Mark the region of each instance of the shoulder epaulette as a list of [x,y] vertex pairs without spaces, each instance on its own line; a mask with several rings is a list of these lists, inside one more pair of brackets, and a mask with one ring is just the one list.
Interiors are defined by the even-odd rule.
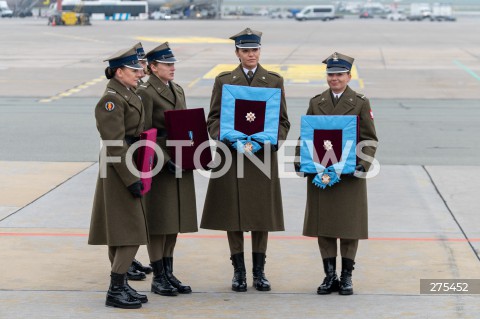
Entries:
[[278,77],[282,77],[281,76],[280,74],[273,71],[267,71],[268,73]]
[[366,99],[366,96],[365,95],[360,93],[356,93],[356,96],[364,100]]
[[228,75],[232,73],[232,71],[223,71],[225,72],[221,72],[217,77],[222,77],[226,75]]

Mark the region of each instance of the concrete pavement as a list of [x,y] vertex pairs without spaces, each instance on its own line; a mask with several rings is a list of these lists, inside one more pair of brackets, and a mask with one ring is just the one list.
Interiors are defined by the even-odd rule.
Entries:
[[[316,240],[301,235],[305,197],[305,180],[298,178],[282,180],[286,232],[271,233],[266,270],[273,287],[272,292],[260,293],[249,287],[248,293],[233,293],[229,286],[232,274],[225,232],[201,230],[197,233],[180,235],[175,256],[175,271],[178,277],[193,287],[194,294],[172,298],[149,294],[150,275],[146,281],[131,283],[136,289],[148,293],[150,301],[141,310],[127,311],[103,307],[109,271],[106,247],[86,245],[93,193],[98,165],[84,162],[72,171],[64,170],[62,178],[51,184],[43,186],[43,196],[25,194],[27,204],[0,220],[0,247],[3,261],[0,296],[1,307],[0,318],[129,318],[134,314],[134,318],[234,318],[241,315],[253,318],[318,318],[323,316],[357,318],[476,318],[480,310],[480,295],[427,296],[419,294],[419,279],[480,279],[479,258],[480,238],[478,210],[480,206],[475,198],[480,188],[470,179],[446,179],[443,166],[382,166],[380,175],[369,181],[370,217],[370,240],[361,241],[354,276],[355,295],[348,297],[336,295],[319,296],[314,292],[324,277]],[[197,206],[200,218],[208,179],[196,174]],[[448,172],[454,176],[480,176],[479,167],[449,167]],[[32,180],[28,175],[16,177],[16,183],[9,183],[11,192],[21,193],[23,181]],[[26,166],[21,162],[7,162],[11,171]],[[148,262],[146,248],[140,248],[138,260]],[[59,171],[72,163],[55,163]],[[247,250],[247,270],[251,259]],[[2,180],[7,172],[1,171]]]
[[[364,20],[344,19],[327,23],[248,19],[224,21],[97,21],[90,27],[47,27],[46,21],[30,19],[0,19],[0,43],[5,50],[0,54],[0,269],[0,318],[292,318],[477,318],[480,311],[480,294],[424,295],[419,293],[420,279],[480,279],[480,204],[478,200],[480,173],[478,144],[480,68],[479,20],[471,17],[452,23],[397,23],[378,19]],[[185,90],[189,107],[208,107],[212,81],[208,74],[222,63],[236,63],[232,44],[225,43],[225,38],[248,26],[264,32],[261,64],[277,65],[285,80],[287,102],[292,126],[289,139],[298,137],[300,115],[305,112],[309,98],[321,92],[327,85],[318,70],[324,58],[335,51],[355,56],[358,74],[351,86],[371,99],[380,142],[378,156],[381,166],[380,174],[369,181],[370,239],[361,242],[353,276],[355,295],[346,297],[337,295],[317,296],[316,289],[324,277],[316,240],[301,236],[305,201],[305,179],[281,179],[286,231],[270,235],[266,272],[274,288],[271,292],[261,293],[250,288],[245,294],[230,291],[232,271],[225,233],[205,230],[180,236],[175,255],[175,274],[193,287],[194,294],[169,298],[149,294],[150,275],[144,282],[132,282],[132,286],[148,294],[150,301],[142,309],[133,311],[105,308],[104,301],[109,279],[107,247],[86,245],[97,166],[98,136],[91,111],[105,87],[103,59],[120,48],[130,46],[141,40],[148,50],[164,41],[169,41],[182,62],[177,64],[176,80]],[[197,207],[200,219],[208,180],[196,173]],[[142,246],[137,257],[144,263],[148,262],[147,250]],[[247,248],[248,281],[251,285],[250,254]]]

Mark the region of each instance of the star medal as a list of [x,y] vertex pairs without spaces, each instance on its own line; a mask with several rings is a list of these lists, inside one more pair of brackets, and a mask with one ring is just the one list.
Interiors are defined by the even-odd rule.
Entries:
[[330,183],[331,179],[331,178],[328,174],[324,174],[321,176],[321,180],[322,184],[325,184],[326,185]]
[[253,148],[253,147],[252,143],[248,142],[244,145],[244,148],[245,152],[252,152]]
[[256,119],[256,117],[254,113],[252,112],[250,112],[246,114],[246,120],[251,123],[252,122]]
[[188,131],[188,133],[190,140],[190,146],[194,146],[193,133],[192,131]]
[[325,151],[328,151],[333,149],[333,145],[330,140],[324,140],[323,149],[324,147]]

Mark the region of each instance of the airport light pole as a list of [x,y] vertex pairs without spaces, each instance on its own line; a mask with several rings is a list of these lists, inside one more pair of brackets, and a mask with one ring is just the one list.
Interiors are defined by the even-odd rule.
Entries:
[[222,17],[222,8],[223,0],[217,0],[216,3],[216,19],[221,19]]

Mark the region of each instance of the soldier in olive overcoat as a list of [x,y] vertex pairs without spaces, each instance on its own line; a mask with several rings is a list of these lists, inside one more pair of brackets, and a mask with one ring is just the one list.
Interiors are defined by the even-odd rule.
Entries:
[[[210,179],[201,223],[202,228],[227,231],[232,263],[234,267],[234,276],[232,282],[232,291],[247,291],[244,258],[244,243],[243,232],[252,231],[253,285],[258,291],[267,291],[271,289],[270,284],[264,275],[264,269],[269,231],[284,231],[282,200],[278,170],[276,149],[279,145],[273,145],[267,150],[261,150],[253,155],[242,155],[244,164],[243,177],[237,177],[237,151],[231,148],[227,149],[233,161],[231,165],[223,176]],[[222,88],[224,84],[281,89],[280,117],[278,135],[278,140],[285,140],[290,126],[288,118],[283,82],[283,78],[277,73],[266,70],[259,64],[261,33],[248,28],[230,38],[235,41],[236,54],[240,61],[240,65],[232,71],[219,74],[216,78],[213,89],[207,123],[210,136],[215,140],[219,140],[220,115],[222,95]],[[263,162],[266,151],[271,152],[270,171],[271,176],[267,176],[251,161],[250,156],[256,156]],[[221,159],[221,163],[217,168],[213,169],[213,173],[223,169],[225,162],[225,155],[221,149],[217,147],[217,154]]]
[[[132,263],[127,272],[127,276],[128,280],[142,280],[146,278],[146,274],[152,273],[152,268],[149,266],[145,266],[138,260],[134,259]],[[147,66],[147,60],[145,56],[145,51],[140,41],[134,47],[137,53],[138,60],[143,69],[143,73],[142,77],[138,80],[138,84],[137,86],[144,83],[143,78],[146,74]]]
[[[142,75],[141,67],[138,63],[136,51],[132,48],[120,51],[106,60],[109,64],[105,71],[106,77],[110,80],[102,97],[95,107],[95,115],[97,127],[104,145],[99,163],[100,171],[96,187],[93,206],[88,243],[92,245],[108,245],[111,265],[111,281],[106,300],[106,305],[123,308],[140,308],[142,303],[147,302],[147,297],[138,293],[129,286],[126,277],[126,273],[134,258],[139,246],[148,243],[146,219],[142,206],[141,198],[142,182],[127,166],[127,160],[133,160],[127,156],[127,151],[132,140],[138,139],[139,135],[144,129],[144,109],[141,101],[134,91],[138,80]],[[118,162],[106,161],[106,157],[117,157]],[[120,146],[108,146],[111,141],[120,143]]]
[[[365,146],[360,150],[364,155],[357,158],[356,174],[352,175],[342,174],[339,182],[324,189],[318,188],[312,183],[314,176],[309,175],[307,185],[307,199],[303,235],[317,237],[326,276],[322,284],[317,290],[317,294],[328,294],[335,290],[345,296],[353,293],[351,277],[359,239],[368,239],[368,221],[367,188],[365,174],[369,169],[376,150],[376,146]],[[327,64],[327,81],[330,88],[310,100],[307,115],[357,115],[359,120],[359,141],[378,142],[372,113],[369,101],[364,95],[355,92],[347,85],[351,78],[350,72],[354,59],[339,53],[335,53],[322,62]],[[336,276],[337,237],[340,239],[340,248],[342,259],[342,269],[340,282]],[[297,160],[299,155],[299,146],[296,150]],[[296,161],[296,170],[300,165]]]
[[192,293],[191,287],[183,284],[173,274],[173,255],[178,233],[198,232],[193,171],[183,171],[178,179],[175,174],[177,168],[166,145],[166,136],[165,111],[186,109],[186,100],[183,88],[173,81],[174,77],[176,59],[167,42],[163,43],[146,54],[150,76],[147,82],[139,86],[138,93],[142,98],[146,113],[146,128],[157,128],[157,143],[162,151],[162,155],[158,164],[163,166],[162,170],[153,177],[151,190],[146,196],[146,208],[150,242],[147,246],[154,273],[154,277],[152,281],[152,291],[158,294],[170,296],[180,293]]

